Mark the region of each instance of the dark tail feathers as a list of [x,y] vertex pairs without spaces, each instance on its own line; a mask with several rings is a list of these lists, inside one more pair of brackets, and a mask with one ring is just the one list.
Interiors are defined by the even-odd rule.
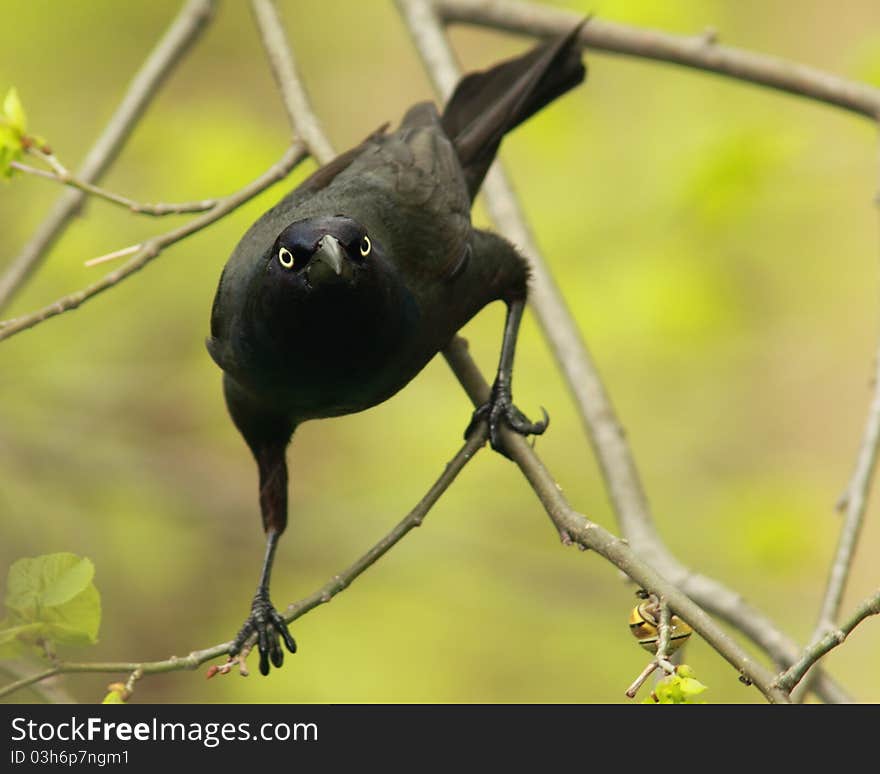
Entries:
[[497,65],[486,71],[469,74],[459,82],[442,115],[442,126],[453,142],[465,174],[471,198],[475,196],[495,156],[504,135],[555,99],[582,82],[585,76],[578,37],[586,18],[566,35],[554,41],[540,45],[523,55]]

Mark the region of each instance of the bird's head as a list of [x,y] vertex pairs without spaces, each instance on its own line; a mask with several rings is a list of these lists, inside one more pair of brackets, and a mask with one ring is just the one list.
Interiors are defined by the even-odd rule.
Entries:
[[365,227],[351,217],[337,216],[310,218],[293,222],[278,235],[270,251],[266,268],[267,275],[289,289],[297,288],[306,293],[319,292],[325,289],[357,285],[370,270],[370,264],[375,262],[379,249]]
[[412,326],[419,312],[394,263],[384,254],[383,239],[352,217],[321,215],[291,222],[273,235],[256,232],[269,246],[256,251],[255,241],[245,236],[228,263],[215,298],[208,349],[217,363],[245,384],[261,379],[290,383],[293,373],[305,370],[334,372],[344,367],[350,371],[363,362],[380,360]]

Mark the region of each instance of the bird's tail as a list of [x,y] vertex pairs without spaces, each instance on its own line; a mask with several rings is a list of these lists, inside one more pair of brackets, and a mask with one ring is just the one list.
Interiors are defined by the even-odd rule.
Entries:
[[536,47],[525,54],[498,64],[486,71],[469,74],[460,81],[445,108],[441,120],[445,132],[452,140],[466,177],[471,199],[475,196],[495,156],[503,136],[545,106],[583,81],[585,74],[578,38],[586,19],[563,37]]

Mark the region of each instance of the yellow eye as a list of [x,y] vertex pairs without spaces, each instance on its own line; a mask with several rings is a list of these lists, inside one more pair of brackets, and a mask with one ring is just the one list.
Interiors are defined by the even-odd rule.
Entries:
[[370,254],[371,250],[371,241],[368,236],[364,235],[361,241],[360,246],[360,253],[362,257],[366,257]]
[[293,267],[294,263],[294,255],[286,248],[282,247],[279,251],[278,256],[279,263],[285,268],[289,269]]

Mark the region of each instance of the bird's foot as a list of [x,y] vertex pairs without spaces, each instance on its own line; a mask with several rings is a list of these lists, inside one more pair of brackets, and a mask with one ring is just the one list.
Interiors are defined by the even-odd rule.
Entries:
[[296,644],[288,629],[288,625],[274,607],[268,596],[268,592],[261,589],[256,594],[253,601],[250,615],[235,638],[229,650],[230,659],[239,654],[250,637],[255,633],[260,659],[259,666],[261,674],[265,676],[269,674],[270,663],[279,669],[283,664],[284,654],[279,639],[283,640],[290,653],[296,653]]
[[513,404],[509,381],[497,378],[492,387],[489,400],[474,411],[470,422],[465,432],[467,438],[481,422],[486,421],[488,425],[489,438],[492,448],[505,456],[509,457],[503,446],[500,433],[502,423],[520,435],[541,435],[549,426],[549,416],[542,406],[543,421],[532,422]]

